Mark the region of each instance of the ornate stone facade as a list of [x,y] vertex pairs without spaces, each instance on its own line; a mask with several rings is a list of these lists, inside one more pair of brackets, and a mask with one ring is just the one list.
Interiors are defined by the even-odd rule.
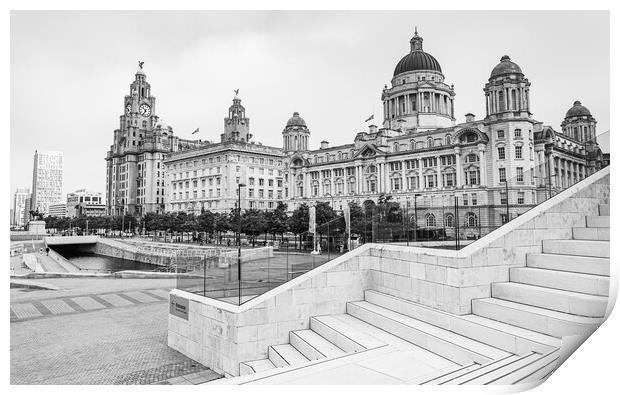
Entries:
[[[560,133],[532,118],[529,92],[530,84],[519,66],[505,55],[494,68],[484,88],[487,115],[478,121],[473,114],[466,114],[466,123],[454,124],[454,88],[445,84],[440,65],[433,56],[422,51],[422,39],[417,32],[411,40],[411,52],[397,64],[391,87],[383,89],[384,116],[383,129],[371,125],[366,132],[357,133],[353,143],[332,147],[323,141],[319,149],[312,150],[287,143],[289,124],[285,130],[285,150],[287,154],[284,171],[285,197],[291,210],[305,202],[309,203],[318,200],[333,201],[337,209],[349,201],[377,201],[381,194],[389,194],[400,204],[413,200],[414,195],[420,195],[432,206],[451,206],[456,195],[462,205],[480,206],[481,221],[501,223],[506,201],[510,202],[510,217],[518,215],[544,199],[550,189],[565,187],[584,178],[602,166],[602,159],[596,140],[595,121],[587,109],[573,107],[567,114]],[[434,213],[432,225],[442,226],[442,221],[453,214],[446,211],[438,216]],[[305,121],[297,118],[296,123],[303,126],[306,140],[310,133]]]
[[124,114],[120,116],[120,126],[114,133],[114,141],[107,154],[106,191],[106,204],[108,215],[120,215],[124,213],[141,216],[149,212],[163,212],[164,208],[165,187],[163,161],[169,152],[200,146],[200,141],[178,139],[173,134],[173,129],[162,121],[156,114],[156,99],[151,93],[151,87],[147,80],[141,64],[135,75],[135,79],[130,86],[130,94],[125,96],[123,103]]
[[267,146],[251,141],[252,137],[249,128],[249,119],[245,114],[245,109],[241,104],[241,100],[237,93],[224,121],[224,131],[221,135],[221,143],[204,142],[193,149],[174,152],[165,160],[166,210],[174,212],[181,211],[198,214],[204,209],[216,212],[228,212],[237,206],[239,183],[246,185],[241,188],[241,208],[274,209],[278,200],[283,200],[283,161],[284,155],[281,148]]

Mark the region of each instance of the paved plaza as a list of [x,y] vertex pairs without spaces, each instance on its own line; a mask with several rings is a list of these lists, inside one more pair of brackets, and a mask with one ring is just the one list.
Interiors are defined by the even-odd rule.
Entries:
[[195,384],[221,377],[194,361],[167,347],[167,293],[174,285],[174,280],[96,279],[81,279],[51,278],[44,281],[59,290],[35,290],[24,288],[11,288],[11,384]]

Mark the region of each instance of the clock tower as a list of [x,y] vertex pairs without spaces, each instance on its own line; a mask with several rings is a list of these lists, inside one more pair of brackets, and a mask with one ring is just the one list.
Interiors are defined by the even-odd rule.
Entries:
[[156,99],[151,93],[151,86],[146,80],[146,75],[143,70],[143,62],[139,62],[139,67],[130,86],[129,94],[124,97],[123,108],[119,128],[114,131],[114,139],[106,158],[107,165],[106,186],[106,204],[109,215],[117,215],[128,214],[141,216],[149,212],[161,212],[164,208],[164,176],[163,161],[173,146],[173,132],[171,127],[164,124],[156,114]]

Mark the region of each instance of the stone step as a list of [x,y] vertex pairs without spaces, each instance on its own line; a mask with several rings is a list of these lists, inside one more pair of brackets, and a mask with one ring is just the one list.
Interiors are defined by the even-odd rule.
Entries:
[[290,344],[282,344],[284,345],[271,346],[268,348],[268,352],[269,358],[276,367],[283,367],[299,364],[310,361],[306,357]]
[[485,385],[490,384],[506,375],[513,373],[535,362],[541,358],[541,354],[534,353],[530,353],[508,364],[498,367],[496,366],[492,371],[482,372],[482,368],[472,372],[457,379],[453,382],[449,382],[449,384]]
[[544,253],[581,256],[598,257],[609,258],[610,250],[610,246],[609,241],[576,240],[575,240],[543,240],[543,247],[542,252]]
[[503,323],[471,314],[467,315],[457,315],[427,307],[419,304],[371,290],[367,290],[364,297],[368,302],[441,328],[451,331],[469,338],[489,345],[513,354],[524,354],[533,351],[542,353],[560,346],[560,340],[556,338]]
[[462,365],[467,365],[473,362],[484,363],[510,355],[506,352],[446,330],[368,302],[347,302],[347,313],[366,322],[423,348]]
[[415,381],[408,382],[408,384],[415,384],[419,385],[424,384],[437,384],[443,381],[448,381],[453,378],[465,374],[474,370],[478,369],[481,365],[473,363],[469,365],[463,366],[451,366],[447,368],[437,371],[433,371],[427,374],[422,376],[415,379]]
[[455,384],[486,373],[519,360],[531,354],[526,354],[525,356],[511,355],[485,364],[475,369],[461,372],[461,374],[456,374],[434,380],[428,383],[437,385],[444,384]]
[[250,374],[261,372],[272,369],[276,367],[270,359],[261,359],[259,360],[250,361],[246,362],[242,362],[239,364],[240,376]]
[[594,227],[609,228],[610,226],[610,216],[586,216],[586,227]]
[[290,344],[294,347],[309,360],[315,360],[330,357],[328,358],[344,355],[344,351],[315,332],[309,329],[307,330],[302,330],[290,332],[289,336]]
[[526,284],[569,291],[589,294],[603,296],[608,296],[609,292],[609,277],[596,275],[544,269],[525,267],[514,267],[510,269],[510,282]]
[[581,227],[579,228],[573,228],[573,239],[578,240],[593,240],[610,241],[610,228],[595,228]]
[[508,385],[531,382],[535,381],[545,376],[554,370],[557,366],[558,359],[560,353],[558,348],[552,351],[538,357],[539,358],[527,365],[519,369],[504,375],[488,383],[491,384],[504,385]]
[[583,317],[513,302],[494,298],[486,298],[472,300],[472,310],[473,314],[479,316],[555,337],[590,334],[604,321],[600,318],[595,318]]
[[[374,338],[376,342],[380,342],[384,345],[388,345],[395,347],[399,350],[417,355],[428,364],[434,366],[445,366],[448,362],[451,366],[453,363],[445,358],[435,353],[429,351],[406,340],[381,329],[376,326],[347,314],[330,315],[330,317],[339,321],[357,331],[362,332],[370,337]],[[369,347],[369,350],[363,352],[367,353],[371,349],[378,349],[382,346],[378,345],[373,348]]]
[[600,204],[599,207],[599,215],[602,216],[610,216],[610,205],[608,204]]
[[366,334],[358,329],[353,328],[332,316],[319,316],[310,318],[310,328],[320,335],[346,352],[358,352],[366,349],[380,346],[385,344]]
[[530,285],[508,282],[502,283],[493,283],[491,293],[492,297],[556,311],[577,315],[589,317],[604,317],[607,305],[607,298],[602,296],[591,295],[561,290]]
[[609,258],[588,257],[554,254],[529,253],[526,257],[526,266],[528,267],[562,271],[589,274],[605,276],[610,276],[610,262]]

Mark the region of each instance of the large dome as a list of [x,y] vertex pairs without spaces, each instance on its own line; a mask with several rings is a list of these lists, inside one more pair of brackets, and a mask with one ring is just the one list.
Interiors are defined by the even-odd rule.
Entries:
[[292,127],[297,126],[306,127],[306,124],[304,119],[300,117],[298,112],[294,112],[292,117],[287,121],[286,127]]
[[432,55],[420,50],[415,50],[403,57],[397,64],[394,72],[394,76],[403,73],[413,71],[431,70],[432,71],[442,72],[440,64]]
[[582,105],[580,101],[575,101],[572,107],[568,110],[566,114],[566,118],[580,116],[591,116],[589,109]]
[[499,76],[511,74],[523,74],[521,69],[516,63],[512,62],[508,55],[504,55],[501,59],[499,64],[496,65],[492,70],[490,78],[494,78]]
[[423,51],[423,47],[422,45],[423,41],[422,37],[418,35],[416,27],[415,34],[410,41],[411,47],[411,52],[403,57],[397,64],[394,72],[394,76],[404,73],[414,71],[433,71],[442,72],[439,62],[431,55]]

